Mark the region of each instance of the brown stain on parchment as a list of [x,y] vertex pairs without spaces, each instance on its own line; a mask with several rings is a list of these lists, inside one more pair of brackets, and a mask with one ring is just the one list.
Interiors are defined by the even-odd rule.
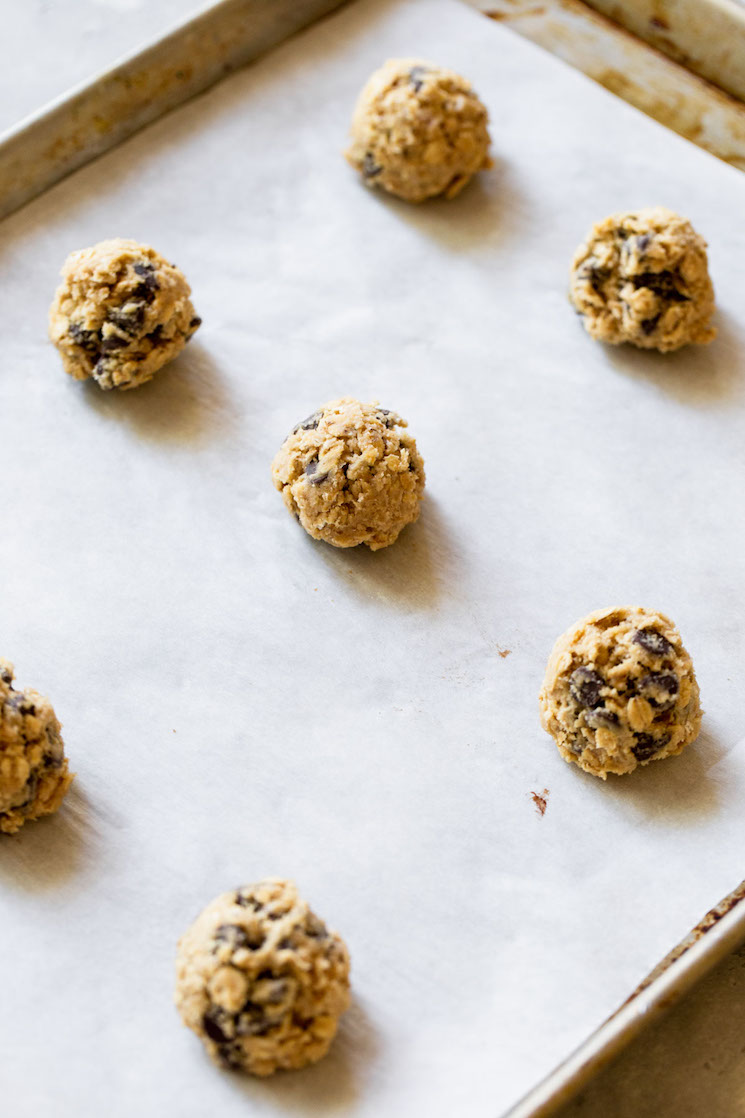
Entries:
[[550,794],[548,789],[544,788],[542,793],[532,792],[530,794],[536,808],[540,816],[544,817],[548,804],[548,799]]

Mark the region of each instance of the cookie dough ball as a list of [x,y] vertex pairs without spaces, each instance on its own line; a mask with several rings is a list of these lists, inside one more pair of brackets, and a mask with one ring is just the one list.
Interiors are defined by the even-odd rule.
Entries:
[[352,121],[350,146],[345,154],[351,165],[360,171],[367,185],[380,187],[407,201],[418,202],[437,195],[454,198],[478,171],[490,167],[487,111],[467,81],[454,72],[425,61],[413,59],[395,59],[387,62],[372,75],[360,94]]
[[49,318],[51,339],[60,352],[66,372],[78,380],[93,378],[102,389],[130,389],[149,381],[161,367],[178,355],[201,323],[190,300],[190,288],[183,274],[153,249],[132,240],[112,239],[70,254],[62,269],[63,282],[57,289]]
[[393,412],[349,398],[344,398],[325,405],[295,427],[278,452],[272,466],[272,477],[288,508],[310,535],[338,547],[350,547],[365,543],[373,551],[394,543],[403,528],[418,518],[425,482],[424,463],[411,436],[395,429],[406,427],[406,421]]
[[564,759],[577,764],[586,771],[605,779],[608,773],[624,774],[650,762],[680,753],[699,733],[702,714],[692,662],[673,623],[666,616],[638,606],[594,611],[558,638],[550,657],[540,697],[541,723],[554,738]]
[[706,243],[685,219],[662,206],[613,215],[593,226],[585,242],[577,249],[571,265],[570,299],[592,338],[611,344],[629,342],[638,347],[668,352],[690,343],[709,343],[717,333],[709,323],[714,307],[714,292],[708,272]]
[[211,1058],[224,1067],[241,1069],[257,1076],[268,1076],[280,1069],[300,1068],[324,1057],[337,1031],[338,1019],[349,1006],[349,957],[345,944],[300,900],[294,883],[272,878],[219,896],[205,909],[179,942],[175,1001],[184,1023],[202,1039]]
[[13,687],[14,669],[8,661],[0,659],[0,832],[16,833],[26,822],[57,811],[73,779],[65,756],[60,724],[48,699],[30,689],[18,690]]

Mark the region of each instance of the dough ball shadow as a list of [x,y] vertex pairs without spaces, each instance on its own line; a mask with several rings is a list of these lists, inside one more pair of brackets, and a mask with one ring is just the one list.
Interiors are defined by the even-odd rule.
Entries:
[[494,157],[494,166],[477,174],[458,196],[451,200],[440,197],[427,200],[417,204],[404,201],[380,189],[372,190],[361,183],[360,187],[385,206],[398,218],[410,224],[426,236],[436,240],[444,249],[461,254],[470,251],[488,254],[507,241],[519,237],[519,222],[515,216],[527,207],[526,192],[514,182],[514,176],[506,162]]
[[665,827],[679,827],[715,815],[719,808],[719,798],[716,783],[709,774],[710,769],[724,751],[715,738],[704,726],[700,736],[680,754],[636,769],[633,773],[618,779],[610,777],[600,792],[611,795],[623,810],[643,815],[645,825]]
[[364,1079],[369,1076],[371,1066],[378,1058],[380,1046],[377,1032],[367,1012],[359,1000],[354,998],[350,1008],[341,1019],[338,1033],[327,1055],[315,1065],[299,1071],[280,1072],[267,1080],[256,1080],[237,1072],[229,1073],[237,1089],[249,1100],[269,1102],[286,1112],[301,1115],[346,1114],[362,1093]]
[[603,346],[608,363],[620,372],[635,379],[645,379],[683,404],[691,406],[712,406],[743,395],[745,388],[745,379],[741,371],[745,357],[745,340],[740,329],[728,313],[718,309],[713,320],[718,330],[717,337],[708,346],[690,345],[672,353],[659,353],[653,350],[640,350],[628,344],[617,346]]
[[334,569],[334,575],[363,597],[375,597],[383,604],[396,608],[407,607],[413,610],[426,610],[434,607],[444,590],[452,563],[448,530],[437,504],[428,494],[424,499],[419,520],[405,528],[394,544],[374,552],[363,545],[347,549],[336,549],[320,541],[312,541],[324,562]]
[[215,361],[199,342],[194,341],[172,362],[157,373],[151,381],[140,387],[122,392],[117,390],[103,391],[91,379],[82,386],[88,405],[105,419],[129,423],[141,437],[154,442],[195,446],[219,437],[230,423],[227,398],[223,381]]
[[14,835],[0,835],[0,873],[6,889],[28,892],[52,890],[62,885],[94,861],[95,833],[90,821],[89,800],[75,779],[57,813],[26,824]]

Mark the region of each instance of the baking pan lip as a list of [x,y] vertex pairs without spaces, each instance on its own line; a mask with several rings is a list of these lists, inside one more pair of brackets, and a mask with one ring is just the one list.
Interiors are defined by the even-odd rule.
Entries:
[[10,141],[22,136],[33,126],[52,117],[60,110],[72,110],[80,97],[93,91],[107,81],[114,81],[127,75],[134,64],[140,64],[145,58],[162,50],[189,33],[207,17],[212,17],[229,8],[236,6],[236,0],[217,0],[213,2],[205,4],[195,10],[189,18],[172,25],[151,42],[143,44],[116,58],[108,65],[76,83],[24,116],[14,124],[0,132],[0,147]]
[[49,101],[0,134],[0,221],[71,173],[112,148],[148,124],[197,95],[310,24],[342,6],[348,0],[219,0],[205,5],[152,41],[117,59],[112,64]]
[[707,973],[745,940],[745,880],[737,888],[707,913],[685,938],[668,954],[616,1011],[565,1060],[518,1103],[504,1114],[502,1118],[549,1118],[619,1054],[640,1032],[675,1004]]

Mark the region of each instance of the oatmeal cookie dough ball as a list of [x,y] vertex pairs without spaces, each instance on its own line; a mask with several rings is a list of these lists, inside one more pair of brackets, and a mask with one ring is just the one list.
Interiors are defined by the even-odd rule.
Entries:
[[310,909],[290,881],[268,879],[220,896],[207,906],[179,942],[175,1001],[184,1023],[200,1037],[215,1063],[265,1077],[280,1069],[300,1068],[323,1058],[337,1032],[338,1020],[349,1004],[349,957],[345,944]]
[[30,689],[18,690],[13,687],[14,668],[8,661],[0,659],[0,832],[16,833],[26,822],[57,811],[73,779],[65,756],[60,724],[48,699]]
[[665,615],[640,607],[622,607],[593,612],[559,636],[551,654],[539,700],[543,728],[553,736],[564,759],[577,764],[586,771],[605,779],[608,773],[624,774],[650,762],[680,753],[699,733],[702,715],[698,686],[690,657],[683,646],[679,632]]
[[62,268],[63,283],[58,287],[49,315],[50,339],[60,351],[65,371],[78,380],[93,378],[102,389],[130,389],[149,381],[158,370],[179,354],[201,323],[190,300],[190,288],[183,274],[153,249],[132,240],[111,239],[70,254]]
[[372,75],[360,94],[352,121],[350,146],[345,154],[348,162],[361,173],[366,185],[380,187],[407,201],[418,202],[437,195],[454,198],[478,171],[490,167],[487,111],[467,81],[454,72],[418,59],[395,59],[387,62]]
[[363,404],[353,398],[343,398],[326,404],[294,428],[275,457],[272,467],[272,477],[288,508],[310,535],[338,547],[350,547],[365,543],[373,551],[394,543],[403,528],[418,518],[425,482],[424,464],[412,436],[395,428],[407,427],[406,421],[395,413],[372,404]]
[[578,249],[572,261],[570,283],[570,300],[583,319],[586,330],[595,339],[612,344],[629,342],[638,347],[668,352],[690,343],[709,343],[717,333],[709,323],[714,307],[714,292],[708,272],[706,243],[685,219],[662,206],[612,215],[593,226],[585,242]]

